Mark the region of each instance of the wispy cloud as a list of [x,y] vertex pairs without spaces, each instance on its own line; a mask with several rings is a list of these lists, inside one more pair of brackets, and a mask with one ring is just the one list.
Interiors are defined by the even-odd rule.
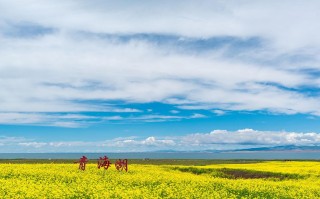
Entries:
[[88,124],[97,122],[99,119],[98,117],[78,114],[57,114],[37,113],[0,113],[0,124],[6,124],[17,125],[21,124],[26,125],[49,126],[65,127],[74,128],[88,125]]
[[170,113],[175,114],[181,113],[177,110],[171,110]]
[[[23,6],[17,1],[0,2],[0,53],[0,108],[2,123],[23,124],[52,124],[60,126],[76,127],[75,118],[53,118],[44,113],[62,113],[105,112],[140,112],[141,110],[129,108],[108,107],[104,102],[119,100],[127,104],[134,103],[159,102],[175,105],[182,109],[199,109],[216,110],[216,115],[222,115],[222,111],[254,111],[261,110],[273,113],[288,114],[302,113],[316,116],[320,115],[319,95],[320,85],[319,71],[320,33],[318,23],[320,3],[314,0],[306,2],[294,1],[275,1],[244,2],[202,1],[196,4],[192,1],[163,1],[155,2],[143,1],[133,4],[109,1],[76,1],[63,1],[45,2],[34,0],[28,0]],[[109,117],[110,120],[122,119],[152,121],[179,119],[184,116],[141,116],[125,117],[121,115]],[[25,112],[29,114],[29,118],[24,117]],[[201,117],[194,114],[193,118]]]
[[212,110],[212,112],[219,116],[225,115],[227,113],[225,111],[221,110]]
[[132,116],[124,117],[118,116],[104,117],[105,120],[115,120],[129,122],[158,122],[177,121],[190,119],[205,118],[208,116],[202,114],[196,113],[195,113],[191,115],[183,115],[185,116],[177,115],[161,115],[151,114],[136,116]]
[[[119,115],[105,116],[102,114],[95,115],[91,115],[84,113],[79,114],[69,113],[39,113],[17,112],[8,112],[0,113],[0,124],[19,125],[49,126],[72,128],[86,127],[95,124],[106,122],[121,123],[152,122],[156,122],[179,121],[189,119],[205,118],[208,117],[202,114],[195,113],[191,115],[184,116],[174,115],[161,115],[141,114],[139,110],[139,115],[122,115],[124,116]],[[127,113],[132,113],[130,109],[122,109]],[[137,113],[134,110],[133,113]],[[117,113],[119,111],[114,111]]]

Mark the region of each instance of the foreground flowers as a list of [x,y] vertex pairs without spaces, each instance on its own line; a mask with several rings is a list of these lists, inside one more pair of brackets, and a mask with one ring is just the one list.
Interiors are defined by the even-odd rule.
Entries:
[[126,173],[115,170],[98,170],[96,164],[88,164],[85,171],[81,171],[77,169],[77,165],[71,164],[0,164],[0,198],[320,198],[320,163],[316,162],[282,162],[269,162],[249,164],[221,164],[206,166],[200,166],[138,165],[130,164],[130,170]]

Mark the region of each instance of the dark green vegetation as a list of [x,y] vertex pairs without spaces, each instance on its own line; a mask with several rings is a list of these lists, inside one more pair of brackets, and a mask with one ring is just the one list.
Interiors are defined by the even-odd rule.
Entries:
[[295,174],[282,173],[272,172],[261,171],[242,169],[221,168],[217,169],[210,168],[182,167],[175,167],[172,169],[177,170],[178,170],[182,172],[186,172],[198,175],[206,174],[215,177],[231,179],[273,179],[277,180],[298,179],[302,179],[306,177],[306,176]]
[[[214,164],[243,164],[254,163],[265,162],[262,160],[206,160],[200,159],[202,160],[190,159],[177,159],[179,160],[169,159],[130,159],[128,160],[129,164],[133,164],[154,165],[183,165],[198,166],[202,166]],[[68,164],[73,163],[79,161],[76,159],[0,159],[0,163],[4,163],[19,164],[23,163],[30,164],[35,164],[33,163],[40,164],[50,163],[63,164]],[[98,161],[95,159],[89,159],[89,163],[95,163]],[[111,159],[111,162],[114,163],[116,159]]]
[[[195,159],[143,159],[128,159],[129,164],[155,165],[175,165],[198,166],[202,166],[216,164],[241,164],[260,163],[265,162],[271,160],[245,160],[241,159],[229,160],[223,160]],[[0,163],[4,163],[19,164],[23,163],[30,164],[35,164],[33,163],[40,164],[54,163],[59,164],[68,164],[73,163],[78,161],[78,159],[0,159]],[[96,163],[98,159],[89,159],[89,163]],[[111,163],[115,163],[115,159],[111,159]],[[309,160],[293,160],[296,161],[311,161]],[[315,162],[320,161],[318,160],[311,160]],[[289,160],[282,160],[285,161],[291,161]],[[280,160],[275,160],[278,161]]]

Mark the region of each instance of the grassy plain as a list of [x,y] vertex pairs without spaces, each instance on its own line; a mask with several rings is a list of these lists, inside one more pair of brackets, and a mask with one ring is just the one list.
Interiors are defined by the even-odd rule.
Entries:
[[129,172],[118,172],[113,166],[107,170],[98,169],[93,161],[87,167],[86,171],[80,171],[77,164],[73,164],[74,160],[0,160],[0,198],[320,198],[320,162],[312,161],[270,161],[248,160],[129,160]]

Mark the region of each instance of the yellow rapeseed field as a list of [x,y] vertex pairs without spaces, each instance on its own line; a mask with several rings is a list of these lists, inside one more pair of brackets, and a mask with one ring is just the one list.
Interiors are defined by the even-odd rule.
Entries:
[[113,166],[106,171],[97,169],[96,164],[88,164],[85,171],[78,170],[78,165],[74,164],[0,164],[0,198],[149,198],[267,198],[320,198],[320,163],[316,162],[276,161],[245,164],[220,164],[204,166],[150,165],[137,165],[129,164],[129,172],[118,172]]

